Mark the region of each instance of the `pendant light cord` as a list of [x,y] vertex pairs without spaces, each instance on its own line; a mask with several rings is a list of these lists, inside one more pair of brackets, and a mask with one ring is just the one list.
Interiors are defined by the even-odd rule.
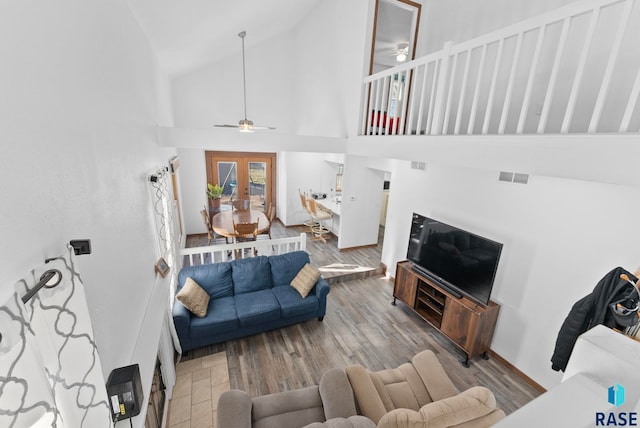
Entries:
[[243,76],[243,86],[244,108],[244,119],[247,120],[247,112],[246,103],[247,105],[246,96],[246,82],[245,59],[245,48],[244,39],[246,35],[246,31],[243,31],[238,34],[239,36],[242,40],[242,54]]

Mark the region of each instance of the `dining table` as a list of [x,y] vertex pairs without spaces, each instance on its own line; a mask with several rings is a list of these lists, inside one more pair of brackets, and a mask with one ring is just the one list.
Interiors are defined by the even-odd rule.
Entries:
[[269,227],[269,221],[265,213],[259,210],[248,209],[246,210],[234,210],[236,209],[219,212],[215,214],[211,219],[211,226],[215,233],[227,237],[235,237],[236,235],[234,227],[234,223],[253,223],[258,222],[258,234],[267,231]]

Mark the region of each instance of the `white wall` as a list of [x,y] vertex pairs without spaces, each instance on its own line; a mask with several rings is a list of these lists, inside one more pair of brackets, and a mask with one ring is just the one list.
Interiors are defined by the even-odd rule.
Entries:
[[296,43],[295,80],[295,103],[297,110],[295,133],[302,135],[319,135],[341,137],[356,135],[361,96],[361,84],[363,65],[369,52],[362,48],[371,36],[367,30],[370,4],[369,0],[351,0],[347,2],[339,0],[324,0],[299,24],[294,36]]
[[200,211],[205,207],[208,207],[208,200],[206,194],[206,186],[207,182],[206,169],[205,152],[203,149],[181,148],[178,152],[181,167],[179,168],[180,176],[181,203],[183,207],[183,219],[186,235],[191,234],[202,234],[207,233]]
[[286,152],[279,156],[278,172],[286,175],[278,178],[283,180],[284,186],[280,188],[278,196],[279,206],[285,208],[279,210],[278,217],[285,226],[298,225],[302,224],[309,219],[309,215],[303,210],[299,196],[298,189],[308,194],[312,191],[320,191],[322,186],[322,173],[324,161],[324,155],[315,153],[291,152]]
[[[125,1],[99,0],[89,2],[65,0],[53,3],[10,1],[0,5],[0,94],[0,139],[2,146],[0,236],[3,244],[0,248],[0,302],[13,293],[13,284],[46,258],[59,255],[70,239],[91,238],[93,254],[78,257],[79,270],[83,278],[105,376],[114,368],[132,363],[138,334],[157,334],[160,325],[152,326],[156,331],[140,331],[147,307],[157,281],[153,266],[158,257],[147,179],[148,174],[165,165],[175,150],[159,148],[156,141],[156,124],[159,120],[158,111],[166,121],[168,109],[159,105],[157,87],[162,84],[151,48],[132,17]],[[139,361],[144,380],[155,361]],[[153,307],[149,311],[163,311],[163,307]]]
[[640,251],[632,238],[640,203],[637,187],[606,184],[533,175],[527,185],[498,182],[498,171],[446,166],[430,162],[426,173],[408,169],[408,160],[393,171],[382,260],[394,276],[396,262],[405,259],[411,216],[414,211],[504,243],[504,247],[492,298],[502,306],[491,348],[546,389],[559,383],[561,375],[551,370],[550,360],[559,328],[574,302],[591,292],[600,278],[617,265],[634,271],[640,264]]
[[382,197],[383,184],[385,173],[389,168],[388,163],[380,160],[372,160],[365,157],[346,155],[345,160],[341,209],[340,228],[338,248],[351,248],[371,245],[375,245],[378,240],[380,212]]
[[418,0],[423,4],[417,51],[418,56],[440,50],[446,41],[461,42],[488,33],[506,26],[544,13],[576,1],[574,0],[487,0],[479,2],[464,0]]

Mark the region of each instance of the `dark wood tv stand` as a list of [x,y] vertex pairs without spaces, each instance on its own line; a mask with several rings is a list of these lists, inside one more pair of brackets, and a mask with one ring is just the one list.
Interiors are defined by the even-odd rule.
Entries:
[[479,354],[488,359],[488,352],[497,320],[500,306],[491,300],[487,306],[479,304],[465,296],[458,298],[421,273],[414,271],[412,262],[402,261],[397,264],[393,295],[394,299],[392,304],[396,304],[397,299],[401,300],[422,318],[446,336],[456,345],[466,353],[466,358],[462,363],[465,367],[469,367],[469,360]]

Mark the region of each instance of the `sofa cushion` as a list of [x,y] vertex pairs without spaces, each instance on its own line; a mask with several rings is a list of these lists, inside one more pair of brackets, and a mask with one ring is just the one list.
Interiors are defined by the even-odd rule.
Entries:
[[347,418],[341,418],[343,417],[329,419],[325,422],[315,422],[311,424],[305,426],[302,428],[376,428],[376,424],[369,419],[363,416],[358,415],[354,415]]
[[272,281],[274,286],[290,285],[292,281],[303,267],[306,264],[310,262],[309,255],[304,251],[296,251],[288,253],[268,257],[271,268]]
[[380,420],[377,426],[381,428],[410,427],[422,428],[433,427],[472,426],[485,427],[491,426],[504,417],[504,413],[496,407],[495,396],[485,387],[475,386],[457,395],[427,404],[418,411],[402,408],[395,409],[385,414]]
[[347,375],[343,369],[334,368],[327,371],[322,375],[319,384],[319,391],[322,399],[325,416],[328,419],[353,416],[357,414],[357,412],[353,390],[349,382]]
[[219,263],[191,266],[180,269],[178,280],[180,288],[184,285],[187,278],[191,277],[209,294],[212,299],[216,299],[222,297],[233,296],[233,289],[231,263],[227,262]]
[[319,270],[307,263],[304,266],[292,281],[291,286],[300,293],[303,299],[307,296],[321,275]]
[[208,306],[206,318],[192,318],[190,326],[190,335],[193,337],[200,337],[212,335],[238,328],[238,323],[235,304],[234,297],[225,297],[217,299],[211,299]]
[[318,312],[319,303],[318,298],[314,295],[310,295],[303,299],[299,293],[292,287],[286,286],[288,287],[274,287],[272,291],[279,303],[282,317],[293,317],[307,313]]
[[300,427],[316,421],[325,421],[322,401],[318,391],[318,386],[314,386],[290,391],[286,391],[257,397],[252,400],[252,428],[267,428]]
[[235,295],[247,293],[268,289],[272,287],[270,264],[266,256],[259,256],[250,258],[235,260],[231,264],[234,293]]
[[201,288],[199,284],[190,277],[188,277],[185,281],[184,285],[176,295],[176,299],[182,303],[190,312],[200,318],[205,317],[207,313],[207,309],[210,299],[209,295],[205,290]]
[[236,311],[240,326],[244,327],[258,325],[267,322],[280,319],[280,306],[272,290],[262,290],[249,293],[240,294],[235,296]]

